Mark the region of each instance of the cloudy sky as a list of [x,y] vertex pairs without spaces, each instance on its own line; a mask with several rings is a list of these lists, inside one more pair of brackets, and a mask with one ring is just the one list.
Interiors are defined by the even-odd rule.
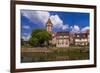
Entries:
[[74,12],[59,12],[47,11],[43,11],[27,10],[21,10],[21,32],[22,38],[27,39],[29,38],[32,30],[38,28],[42,28],[44,29],[46,25],[46,23],[48,19],[49,18],[50,18],[53,25],[53,31],[56,32],[63,31],[67,31],[76,33],[83,32],[87,29],[89,29],[89,13],[80,13],[76,12],[78,13]]

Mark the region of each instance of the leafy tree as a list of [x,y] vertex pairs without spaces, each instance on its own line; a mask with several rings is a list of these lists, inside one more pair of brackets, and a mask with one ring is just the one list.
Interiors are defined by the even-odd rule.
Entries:
[[36,47],[37,46],[42,46],[40,47],[44,46],[48,46],[50,42],[49,42],[51,39],[51,34],[45,30],[43,29],[36,29],[32,31],[31,37],[29,41],[31,45]]
[[21,45],[24,45],[24,41],[21,37]]

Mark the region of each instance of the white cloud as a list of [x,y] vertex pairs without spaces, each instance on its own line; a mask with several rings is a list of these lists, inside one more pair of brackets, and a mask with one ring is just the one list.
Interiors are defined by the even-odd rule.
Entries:
[[70,29],[68,28],[70,27],[66,24],[62,26],[62,30]]
[[71,28],[71,32],[75,33],[79,33],[80,31],[80,27],[78,25],[75,25],[70,27]]
[[26,29],[30,29],[30,26],[26,25],[23,25],[22,28]]
[[26,36],[22,36],[22,38],[24,41],[28,41],[30,39],[31,35],[30,34]]
[[89,26],[87,26],[83,28],[82,27],[81,32],[85,33],[83,32],[86,32],[88,29],[89,31]]
[[64,30],[68,29],[68,25],[66,23],[64,26],[63,21],[58,15],[51,15],[50,18],[54,28],[56,28]]
[[49,17],[50,17],[50,13],[46,11],[33,11],[25,10],[27,11],[24,10],[20,12],[22,13],[22,15],[26,17],[30,20],[36,24],[45,24]]
[[74,26],[70,26],[70,29],[74,28],[72,27]]
[[50,17],[52,23],[53,23],[53,27],[56,28],[60,29],[65,30],[68,28],[68,25],[65,25],[63,24],[63,20],[57,15],[51,15],[51,17],[49,12],[45,11],[33,11],[25,10],[27,11],[24,10],[20,12],[22,13],[22,15],[26,17],[33,22],[38,25],[40,25],[41,24],[45,26],[45,24],[47,21],[49,17]]
[[50,18],[52,22],[54,27],[61,28],[63,24],[63,22],[58,15],[51,15]]
[[27,33],[23,33],[24,36],[27,36],[29,34]]

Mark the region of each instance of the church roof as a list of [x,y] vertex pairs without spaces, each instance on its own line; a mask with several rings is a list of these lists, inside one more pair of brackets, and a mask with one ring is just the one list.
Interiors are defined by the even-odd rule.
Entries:
[[58,32],[57,31],[56,36],[69,36],[69,32]]
[[51,20],[49,19],[51,18],[49,18],[46,23],[47,24],[52,24]]

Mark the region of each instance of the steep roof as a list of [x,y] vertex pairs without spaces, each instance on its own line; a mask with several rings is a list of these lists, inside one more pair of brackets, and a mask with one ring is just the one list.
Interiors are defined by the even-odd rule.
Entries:
[[69,36],[69,32],[58,32],[57,31],[56,36]]
[[51,18],[49,18],[46,23],[47,24],[52,24],[51,20],[49,19]]
[[[87,38],[89,34],[90,33],[75,33],[75,38]],[[76,36],[79,35],[79,37]]]

